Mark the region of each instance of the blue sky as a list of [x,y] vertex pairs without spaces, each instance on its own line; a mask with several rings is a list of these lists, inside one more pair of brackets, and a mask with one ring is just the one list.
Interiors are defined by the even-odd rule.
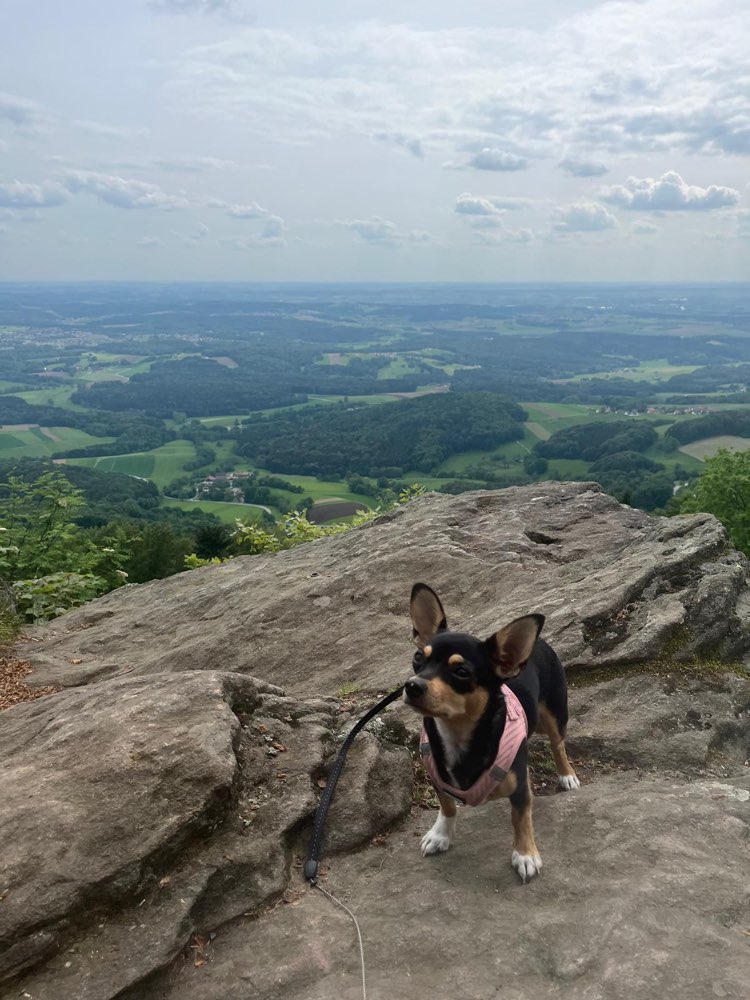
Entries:
[[526,1],[481,0],[392,2],[196,0],[12,0],[5,5],[0,84],[0,280],[46,279],[478,281],[509,280],[747,280],[750,276],[750,24],[745,0]]

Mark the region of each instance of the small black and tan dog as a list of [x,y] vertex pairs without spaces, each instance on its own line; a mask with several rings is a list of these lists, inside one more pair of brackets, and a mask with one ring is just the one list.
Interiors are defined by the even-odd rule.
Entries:
[[421,582],[412,587],[411,610],[414,638],[418,648],[413,665],[414,675],[405,683],[404,702],[425,718],[420,749],[440,802],[439,817],[420,843],[423,856],[448,850],[454,839],[457,800],[475,806],[495,798],[510,797],[513,832],[512,865],[524,882],[539,872],[542,863],[534,838],[532,819],[533,793],[529,778],[527,737],[540,730],[550,738],[560,789],[571,790],[581,787],[565,753],[564,738],[568,716],[566,679],[563,667],[554,650],[539,636],[545,617],[533,613],[514,620],[484,641],[467,634],[448,631],[443,605],[433,590]]

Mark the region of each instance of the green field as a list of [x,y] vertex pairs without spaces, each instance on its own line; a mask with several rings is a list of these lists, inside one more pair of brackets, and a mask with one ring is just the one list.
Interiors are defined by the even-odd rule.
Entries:
[[642,362],[637,365],[589,373],[580,374],[568,379],[561,379],[560,382],[573,383],[592,378],[608,380],[613,379],[624,379],[632,381],[663,382],[675,375],[691,373],[701,366],[695,365],[674,365],[669,363],[667,359],[655,359]]
[[8,429],[0,431],[0,453],[3,458],[31,457],[36,458],[51,456],[61,451],[109,442],[113,438],[98,438],[76,429],[65,427],[40,428],[36,426],[18,425],[5,425]]
[[183,474],[184,463],[195,458],[195,448],[191,441],[183,440],[175,440],[150,451],[121,455],[71,459],[68,464],[77,464],[107,472],[112,471],[142,478],[149,478],[161,488]]
[[258,521],[262,519],[262,508],[247,504],[218,502],[201,500],[197,501],[166,499],[163,502],[164,506],[189,511],[197,509],[213,514],[228,524],[234,524],[235,520],[239,518],[243,521]]
[[399,357],[391,360],[378,370],[377,375],[377,380],[382,380],[398,378],[407,375],[420,373],[421,368],[410,359],[405,357]]
[[80,412],[84,412],[87,408],[71,402],[70,398],[79,386],[73,382],[62,385],[51,385],[46,388],[13,393],[32,405],[48,405]]
[[683,446],[678,450],[683,454],[698,460],[702,463],[722,448],[735,451],[745,451],[750,450],[750,438],[731,435],[723,435],[702,439]]

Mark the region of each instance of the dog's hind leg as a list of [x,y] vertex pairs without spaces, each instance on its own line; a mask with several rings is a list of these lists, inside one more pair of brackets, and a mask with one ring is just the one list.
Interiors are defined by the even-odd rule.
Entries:
[[532,818],[533,794],[529,777],[527,772],[525,787],[521,787],[510,796],[511,804],[511,814],[513,829],[513,850],[511,860],[512,865],[519,875],[524,883],[539,872],[542,866],[542,860],[535,842]]
[[539,704],[539,720],[537,726],[538,731],[545,733],[549,739],[558,777],[558,785],[563,790],[574,790],[580,788],[580,782],[568,759],[563,738],[556,719],[550,711],[544,704]]
[[457,807],[454,798],[437,793],[440,803],[440,809],[437,820],[421,840],[421,854],[425,856],[447,851],[452,844],[454,839]]

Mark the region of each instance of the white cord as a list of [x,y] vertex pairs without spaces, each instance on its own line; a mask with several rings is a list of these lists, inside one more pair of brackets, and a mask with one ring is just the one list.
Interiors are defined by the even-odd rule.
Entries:
[[367,1000],[364,951],[362,937],[356,917],[348,907],[321,886],[318,882],[313,882],[314,887],[318,889],[333,902],[347,913],[351,918],[354,923],[357,932],[360,952],[362,980],[362,988],[363,1000]]

